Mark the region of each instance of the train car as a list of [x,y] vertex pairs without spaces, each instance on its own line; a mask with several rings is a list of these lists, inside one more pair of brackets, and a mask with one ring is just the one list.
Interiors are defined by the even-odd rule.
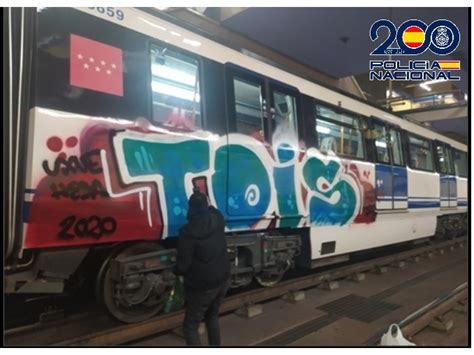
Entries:
[[466,233],[468,168],[467,146],[353,97],[298,76],[291,71],[222,44],[156,11],[130,8],[66,8],[8,9],[5,14],[8,59],[4,91],[7,95],[8,120],[4,120],[4,157],[9,178],[4,181],[6,223],[4,229],[6,288],[8,293],[63,293],[85,278],[95,279],[97,296],[114,317],[125,322],[138,322],[158,313],[175,279],[171,271],[175,258],[175,246],[180,227],[186,222],[187,200],[197,186],[225,216],[233,287],[247,285],[254,280],[267,288],[279,282],[289,267],[313,268],[347,259],[354,252],[435,236],[446,238]]

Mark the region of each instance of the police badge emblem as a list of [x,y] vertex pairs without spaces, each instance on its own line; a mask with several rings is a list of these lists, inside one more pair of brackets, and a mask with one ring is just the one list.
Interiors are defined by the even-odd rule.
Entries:
[[437,28],[437,32],[435,38],[436,45],[439,47],[446,47],[449,43],[450,42],[450,38],[447,32],[448,32],[448,28],[443,26]]

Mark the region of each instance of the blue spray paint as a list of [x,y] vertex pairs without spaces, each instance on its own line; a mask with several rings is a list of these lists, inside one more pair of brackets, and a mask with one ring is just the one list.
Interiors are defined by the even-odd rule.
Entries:
[[[218,209],[223,213],[228,223],[229,228],[249,228],[254,224],[260,220],[268,208],[271,196],[271,186],[267,171],[260,159],[253,151],[241,145],[231,144],[220,148],[216,151],[215,166],[215,173],[212,178],[212,186]],[[231,162],[228,166],[228,180],[225,168],[227,166],[228,156]]]
[[176,143],[151,142],[135,139],[127,138],[123,140],[123,149],[126,165],[129,173],[132,177],[151,175],[159,175],[163,177],[163,184],[167,214],[165,222],[168,226],[168,234],[171,236],[176,236],[181,228],[186,222],[188,198],[186,194],[184,177],[186,173],[200,173],[209,169],[209,143],[204,140],[192,140]]
[[[277,192],[277,199],[280,217],[281,215],[280,227],[297,227],[300,219],[296,197],[295,184],[295,168],[294,164],[283,167],[275,166],[273,174],[275,185]],[[289,144],[283,143],[278,146],[277,153],[277,158],[280,164],[284,164],[292,161],[295,157],[295,151]]]
[[[352,186],[346,181],[341,179],[339,171],[343,168],[339,162],[332,160],[326,165],[323,161],[315,157],[310,157],[303,168],[303,175],[306,183],[310,189],[326,197],[322,198],[315,196],[311,197],[309,203],[309,211],[310,223],[313,225],[343,225],[349,222],[355,212],[357,196]],[[328,182],[327,190],[322,191],[315,185],[321,176]]]

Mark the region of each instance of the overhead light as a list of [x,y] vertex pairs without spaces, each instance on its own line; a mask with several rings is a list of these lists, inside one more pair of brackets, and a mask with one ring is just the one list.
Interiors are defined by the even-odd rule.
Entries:
[[147,20],[141,17],[139,17],[140,20],[146,23],[151,26],[159,29],[163,31],[167,31],[167,29],[163,26],[161,26],[157,24]]
[[181,37],[181,34],[177,32],[174,31],[170,31],[170,34],[174,36]]
[[435,84],[440,82],[444,82],[447,80],[443,79],[438,79],[434,80],[425,82],[426,85],[430,85]]
[[197,41],[198,40],[193,40],[185,38],[184,37],[183,42],[190,45],[194,47],[198,47],[201,46],[201,42]]
[[165,10],[169,7],[154,7],[161,11]]
[[421,83],[419,86],[425,90],[430,92],[433,90],[426,84],[428,83]]
[[192,101],[199,102],[201,96],[193,91],[187,90],[174,86],[164,83],[152,81],[152,91],[163,94],[180,98],[188,101]]
[[328,134],[332,131],[330,129],[326,127],[320,126],[317,125],[316,128],[317,132],[324,134]]
[[187,85],[193,87],[195,86],[196,78],[194,75],[188,74],[182,71],[162,65],[156,64],[152,64],[152,74],[155,76],[167,79],[171,81],[179,82]]
[[378,147],[385,148],[387,148],[387,146],[386,142],[380,141],[375,141],[375,145]]
[[467,101],[468,101],[468,95],[466,94],[464,94],[464,100]]
[[447,80],[441,79],[437,79],[435,80],[424,82],[419,84],[419,86],[427,91],[432,91],[429,85],[432,85],[437,83],[444,82]]
[[419,84],[420,87],[428,91],[431,91],[431,87],[430,89],[429,85],[437,84],[436,83],[444,82],[447,80],[441,79],[437,79],[435,80],[429,81]]
[[401,97],[399,93],[394,90],[392,90],[390,94],[390,89],[389,91],[387,88],[386,93],[386,98],[397,98]]

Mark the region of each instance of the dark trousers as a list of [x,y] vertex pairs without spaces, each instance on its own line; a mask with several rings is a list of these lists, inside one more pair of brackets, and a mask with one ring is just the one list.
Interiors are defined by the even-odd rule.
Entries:
[[199,324],[203,319],[206,325],[208,336],[209,345],[220,345],[220,334],[218,318],[219,308],[222,301],[229,287],[229,281],[225,281],[223,284],[216,288],[203,291],[185,289],[186,308],[183,329],[185,339],[187,345],[201,345],[201,343],[198,331]]

